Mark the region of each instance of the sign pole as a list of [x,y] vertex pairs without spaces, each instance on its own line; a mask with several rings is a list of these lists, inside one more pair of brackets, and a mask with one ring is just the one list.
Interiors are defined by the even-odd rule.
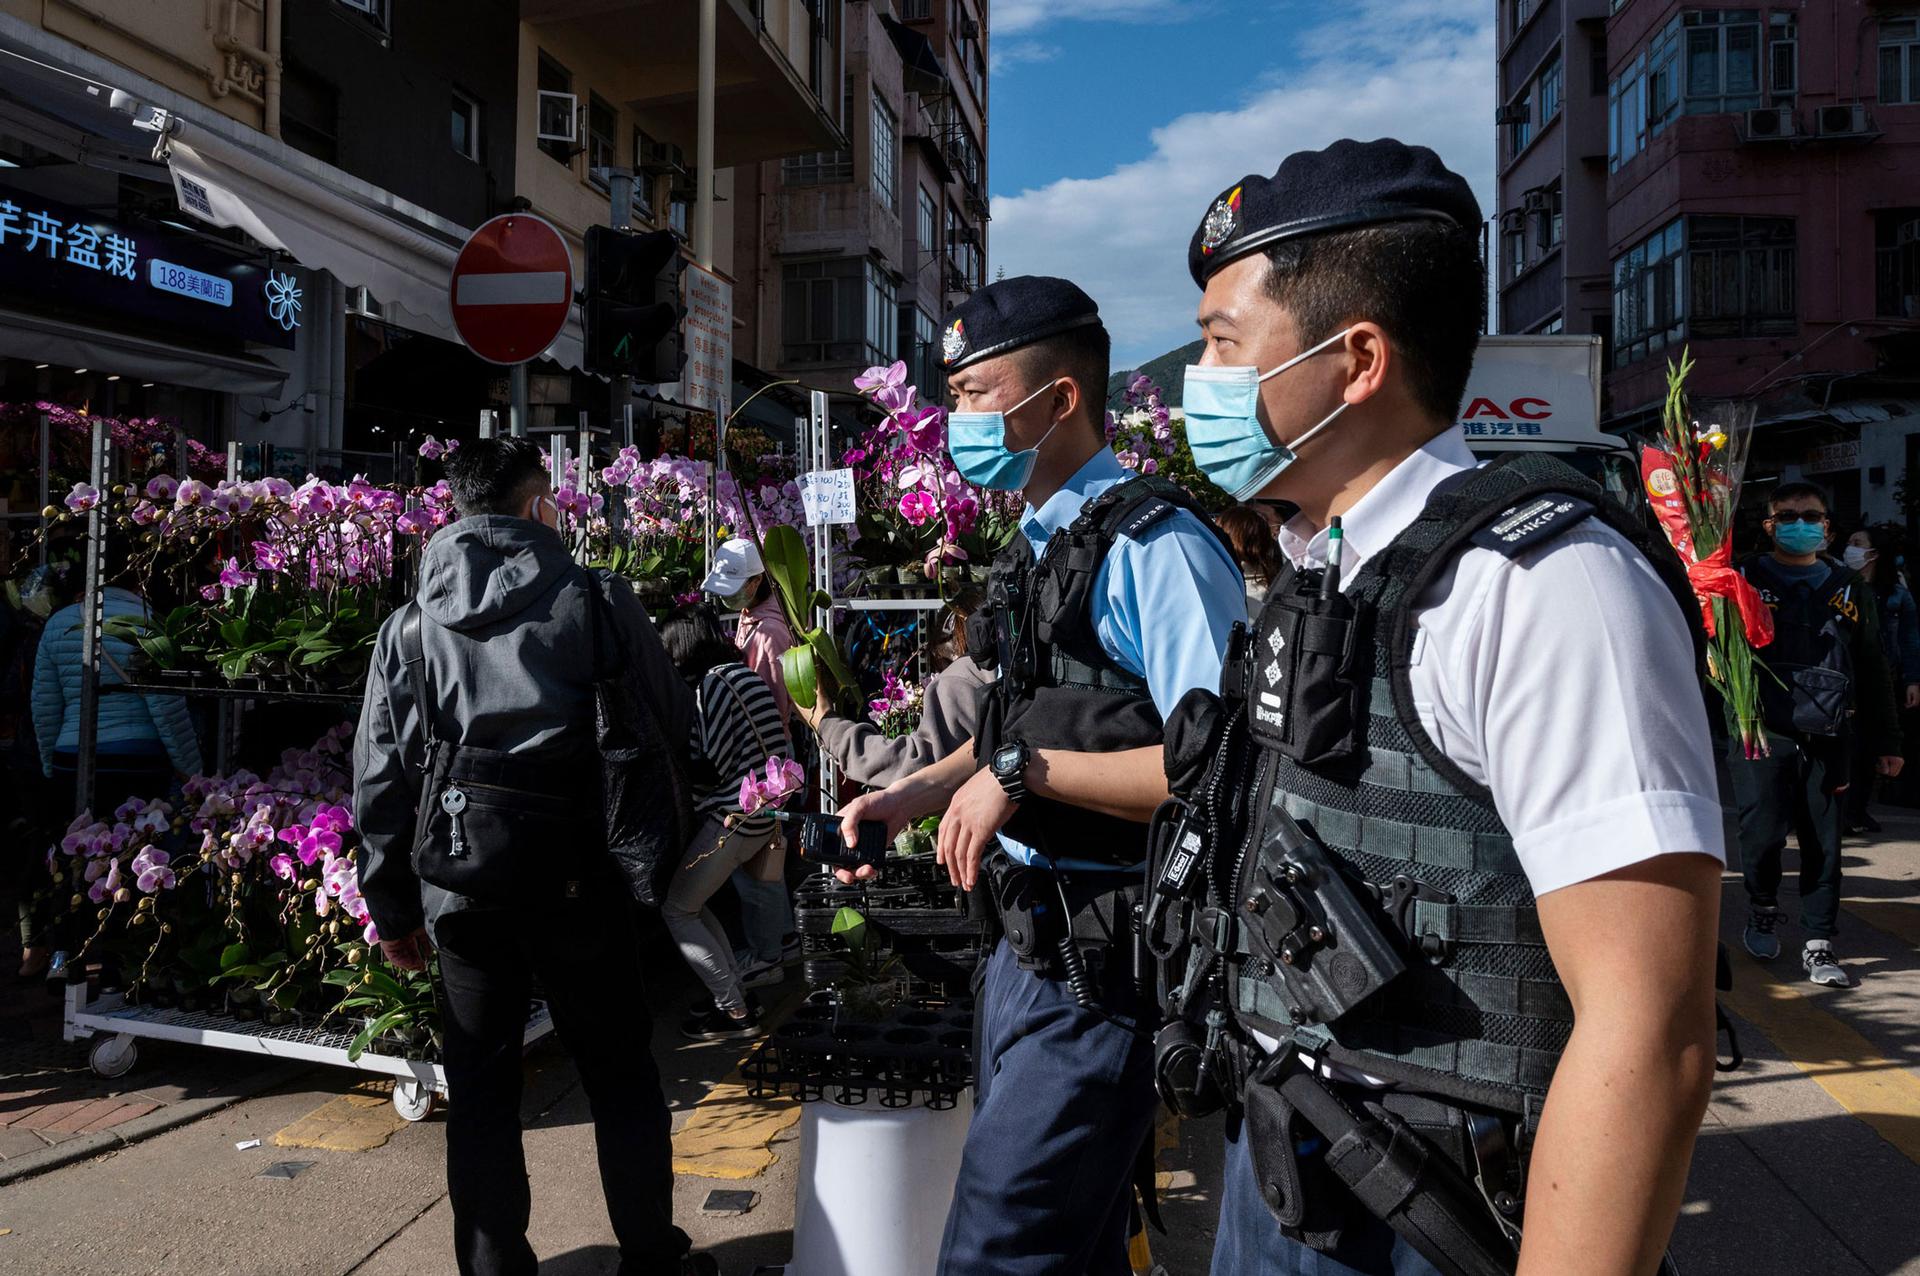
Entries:
[[510,370],[510,384],[509,433],[512,438],[526,437],[529,414],[529,378],[526,362],[513,364]]

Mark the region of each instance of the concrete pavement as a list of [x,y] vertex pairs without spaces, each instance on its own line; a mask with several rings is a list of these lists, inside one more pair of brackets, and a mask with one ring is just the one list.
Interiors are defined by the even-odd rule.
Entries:
[[[1674,1250],[1688,1276],[1765,1273],[1920,1276],[1920,834],[1920,815],[1883,811],[1888,832],[1874,845],[1849,845],[1841,956],[1864,982],[1853,990],[1820,989],[1799,978],[1797,928],[1783,927],[1788,952],[1769,969],[1736,955],[1737,988],[1726,1003],[1740,1026],[1747,1066],[1720,1079],[1699,1143]],[[316,1069],[153,1138],[0,1189],[0,1274],[197,1273],[417,1276],[450,1271],[451,1220],[444,1192],[444,1125],[439,1119],[401,1128],[351,1074]],[[746,1099],[730,1084],[738,1048],[684,1043],[673,1030],[685,992],[670,962],[671,986],[657,1012],[656,1052],[675,1111],[678,1219],[735,1276],[784,1261],[790,1251],[797,1152],[795,1105]],[[563,1053],[549,1044],[531,1054],[524,1110],[534,1199],[533,1241],[548,1272],[576,1276],[613,1271],[616,1257],[598,1190],[586,1103]],[[1172,1276],[1207,1272],[1219,1174],[1217,1121],[1161,1124],[1159,1161],[1169,1236],[1152,1236],[1153,1259]],[[195,1068],[243,1070],[243,1061],[181,1051],[152,1055],[125,1083],[128,1093],[158,1093]],[[713,1189],[753,1191],[758,1199],[746,1214],[708,1214],[701,1209]],[[1729,878],[1724,930],[1736,949],[1746,907],[1735,876]],[[1623,953],[1657,961],[1660,941],[1622,923]],[[259,1177],[272,1165],[311,1162],[292,1179]],[[263,1146],[238,1152],[234,1144],[256,1137]]]

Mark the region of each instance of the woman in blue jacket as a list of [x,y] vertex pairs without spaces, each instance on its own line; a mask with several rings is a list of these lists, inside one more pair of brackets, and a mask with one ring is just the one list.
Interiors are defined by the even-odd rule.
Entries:
[[[94,814],[104,820],[130,797],[163,797],[173,777],[198,774],[202,764],[200,749],[185,702],[178,696],[118,694],[98,698]],[[53,781],[55,813],[69,819],[74,811],[79,736],[84,602],[57,610],[48,620],[35,660],[31,705],[43,773]],[[106,618],[147,616],[145,601],[129,586],[123,560],[107,577],[103,609]],[[101,637],[100,684],[104,687],[124,682],[140,652],[124,638]]]

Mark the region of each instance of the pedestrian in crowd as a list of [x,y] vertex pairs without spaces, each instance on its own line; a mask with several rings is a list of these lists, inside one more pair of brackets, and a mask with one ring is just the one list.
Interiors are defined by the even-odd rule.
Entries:
[[[1230,1011],[1213,1075],[1245,1078],[1227,1125],[1226,1169],[1212,1270],[1220,1276],[1299,1272],[1431,1275],[1441,1258],[1483,1271],[1452,1247],[1471,1235],[1498,1269],[1536,1272],[1655,1272],[1680,1205],[1713,1072],[1713,975],[1724,831],[1691,625],[1698,604],[1644,529],[1571,468],[1538,454],[1479,468],[1456,422],[1485,312],[1480,210],[1469,185],[1427,148],[1344,140],[1233,183],[1205,208],[1188,248],[1205,348],[1181,395],[1196,464],[1234,498],[1295,505],[1278,538],[1286,560],[1251,639],[1230,657],[1220,697],[1196,695],[1169,717],[1167,770],[1177,792],[1204,803],[1214,865],[1237,923],[1203,931],[1218,948],[1189,950]],[[1380,909],[1359,898],[1329,929],[1299,925],[1290,897],[1333,917],[1347,876],[1378,885]],[[1377,967],[1378,992],[1354,942],[1364,925],[1405,968]],[[1481,532],[1525,498],[1540,507],[1520,537]],[[1308,838],[1342,871],[1299,868]],[[1657,945],[1622,947],[1622,918]]]
[[[702,584],[703,591],[739,613],[734,641],[745,662],[765,683],[775,700],[783,730],[792,734],[793,706],[781,666],[780,656],[794,645],[793,635],[754,541],[734,537],[718,547],[714,568]],[[781,965],[799,956],[799,943],[785,873],[785,842],[777,827],[757,856],[738,866],[730,879],[739,898],[746,948],[735,955],[738,964],[753,971],[754,982],[777,982]]]
[[1795,831],[1800,851],[1800,920],[1805,936],[1801,962],[1809,980],[1824,985],[1849,988],[1853,981],[1832,950],[1838,927],[1845,811],[1853,768],[1848,755],[1856,748],[1870,759],[1874,774],[1892,779],[1903,769],[1900,725],[1875,591],[1857,572],[1823,553],[1830,541],[1830,505],[1824,491],[1809,482],[1787,482],[1770,492],[1764,528],[1774,547],[1745,561],[1740,568],[1773,612],[1775,636],[1762,655],[1772,676],[1758,680],[1770,755],[1753,759],[1731,752],[1733,787],[1739,810],[1743,876],[1750,907],[1742,943],[1757,960],[1772,960],[1780,955],[1778,898],[1787,833]]
[[868,787],[881,788],[934,764],[972,740],[977,730],[983,693],[993,680],[993,674],[981,668],[968,651],[966,625],[983,600],[977,591],[966,591],[949,602],[934,625],[936,637],[927,650],[932,673],[925,684],[922,717],[912,732],[889,740],[876,725],[835,715],[823,697],[811,710],[800,710],[824,752],[850,781]]
[[661,624],[661,638],[676,670],[696,692],[698,713],[693,752],[705,765],[696,769],[695,810],[703,819],[669,888],[662,910],[666,925],[686,961],[711,995],[711,1004],[690,1016],[681,1031],[694,1040],[750,1036],[759,1021],[745,990],[779,982],[783,975],[779,961],[738,968],[730,942],[706,904],[735,871],[759,854],[776,833],[771,814],[747,814],[741,804],[742,778],[763,775],[769,760],[790,757],[790,745],[771,692],[730,643],[711,608],[701,605],[678,611]]
[[980,978],[976,1101],[944,1233],[939,1269],[948,1276],[1019,1276],[1026,1273],[1125,1273],[1133,1185],[1155,1114],[1151,1051],[1140,1027],[1151,1014],[1132,981],[1133,906],[1147,849],[1146,822],[1167,795],[1161,757],[1162,719],[1190,688],[1216,685],[1230,631],[1245,613],[1239,568],[1184,492],[1162,478],[1130,476],[1103,440],[1110,342],[1092,298],[1063,279],[1023,276],[990,283],[956,308],[942,341],[944,364],[956,409],[948,418],[948,448],[963,479],[1026,497],[1018,534],[993,565],[988,597],[999,678],[988,691],[972,746],[847,806],[842,833],[852,846],[860,819],[880,820],[893,836],[911,820],[944,809],[936,849],[956,885],[985,890],[1005,929]]
[[[174,778],[185,779],[201,772],[202,754],[185,701],[176,695],[104,695],[98,698],[93,813],[105,818],[130,798],[163,798]],[[51,780],[55,816],[66,820],[75,814],[85,618],[83,601],[76,601],[50,615],[35,656],[31,709],[43,773]],[[124,540],[109,539],[102,571],[104,621],[150,619]],[[132,639],[107,632],[99,642],[101,686],[137,681],[128,674],[144,657]]]
[[72,600],[77,573],[73,564],[56,560],[32,569],[17,586],[10,582],[0,607],[0,711],[0,790],[12,795],[4,818],[4,881],[16,896],[16,914],[23,959],[17,973],[21,979],[34,979],[49,972],[53,951],[42,910],[35,908],[35,893],[52,887],[43,851],[74,816],[70,790],[65,809],[51,809],[49,779],[44,775],[31,706],[31,691],[38,650],[49,617]]
[[[1842,557],[1847,567],[1863,576],[1872,590],[1879,613],[1881,645],[1894,682],[1898,706],[1905,711],[1920,707],[1920,611],[1904,578],[1899,532],[1890,526],[1861,527],[1850,535]],[[1877,834],[1883,830],[1868,810],[1877,780],[1877,760],[1856,732],[1847,809],[1847,832]]]
[[1232,545],[1234,556],[1244,575],[1248,616],[1250,620],[1258,616],[1271,583],[1279,571],[1282,559],[1274,527],[1258,507],[1243,503],[1237,503],[1218,513],[1215,520]]
[[[626,1273],[716,1273],[711,1257],[689,1254],[689,1238],[673,1224],[670,1118],[655,1062],[631,899],[606,847],[597,782],[593,685],[614,647],[625,651],[633,684],[645,689],[669,741],[691,735],[692,705],[642,606],[623,581],[576,566],[558,534],[559,510],[536,443],[506,437],[466,442],[446,466],[460,520],[434,535],[422,560],[417,601],[383,623],[372,660],[354,756],[354,816],[362,839],[355,867],[387,960],[404,970],[421,970],[438,947],[448,1087],[447,1172],[458,1268],[466,1276],[532,1276],[538,1264],[526,1237],[531,1201],[521,1137],[522,1043],[537,978],[561,1040],[572,1054],[591,1105],[603,1192]],[[470,794],[440,772],[465,760],[489,777]],[[514,795],[500,807],[484,800],[504,787]],[[482,893],[472,880],[511,883]]]

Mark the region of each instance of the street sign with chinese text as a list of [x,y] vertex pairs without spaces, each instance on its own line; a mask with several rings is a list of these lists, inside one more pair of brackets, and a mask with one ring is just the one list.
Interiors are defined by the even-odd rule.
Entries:
[[732,284],[718,275],[695,265],[688,265],[683,276],[686,312],[683,329],[686,360],[682,373],[680,401],[689,406],[714,411],[729,396],[732,362]]
[[1859,468],[1859,440],[1852,440],[1820,446],[1809,450],[1801,468],[1809,473],[1824,473]]

